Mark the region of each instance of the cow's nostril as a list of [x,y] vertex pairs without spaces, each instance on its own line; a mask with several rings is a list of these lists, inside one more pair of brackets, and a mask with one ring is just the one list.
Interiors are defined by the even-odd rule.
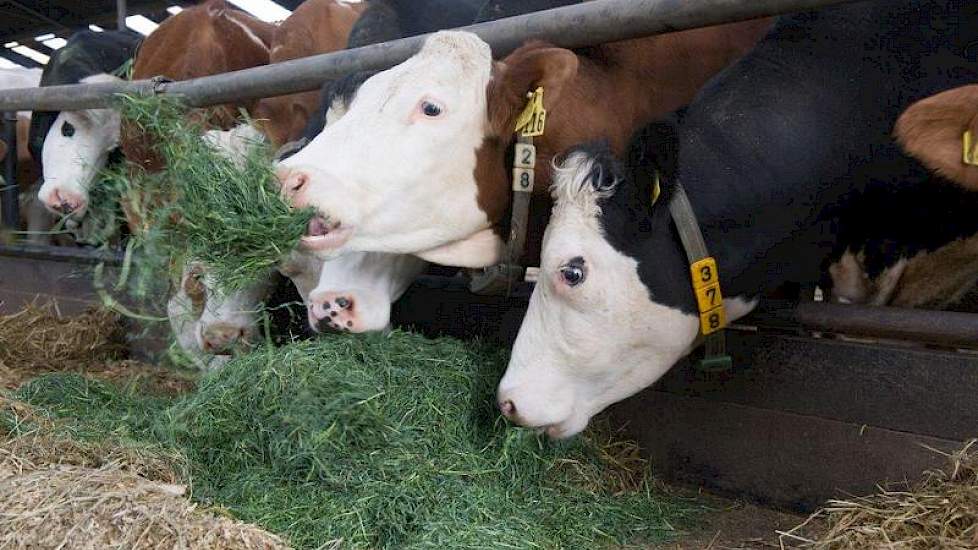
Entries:
[[510,400],[506,400],[499,403],[499,407],[503,415],[509,418],[513,417],[516,413],[516,407],[514,403]]

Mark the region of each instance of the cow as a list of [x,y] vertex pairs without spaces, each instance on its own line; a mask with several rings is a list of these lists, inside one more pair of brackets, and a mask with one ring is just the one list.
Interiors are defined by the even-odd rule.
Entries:
[[838,302],[905,307],[947,308],[956,304],[978,283],[978,208],[978,166],[964,162],[962,142],[966,130],[978,137],[978,85],[972,84],[945,91],[911,105],[896,122],[894,136],[905,152],[920,162],[908,164],[910,171],[902,177],[909,183],[893,187],[885,182],[871,182],[866,192],[850,204],[840,222],[838,245],[830,260],[828,288],[833,300]]
[[[232,292],[224,291],[215,276],[205,263],[190,258],[183,267],[181,276],[167,302],[167,315],[178,345],[199,367],[212,369],[223,365],[235,352],[248,349],[260,334],[259,327],[262,311],[285,310],[284,306],[294,301],[294,292],[288,293],[289,283],[272,270],[260,277],[253,283]],[[251,147],[261,144],[265,139],[261,132],[252,125],[243,124],[228,130],[208,130],[202,137],[217,153],[227,156],[240,167]],[[277,319],[273,326],[290,335],[298,331],[293,330],[287,319]]]
[[[351,28],[363,10],[363,4],[351,4],[335,0],[306,0],[284,21],[276,28],[271,42],[270,63],[276,63],[323,53],[327,53],[343,49],[346,45]],[[277,147],[301,138],[306,125],[319,103],[319,95],[314,91],[263,99],[259,101],[254,117],[272,144]]]
[[438,32],[427,39],[418,54],[401,64],[366,79],[342,119],[317,136],[304,150],[281,164],[279,172],[285,194],[298,206],[316,206],[322,217],[304,241],[306,247],[324,256],[350,250],[416,254],[429,261],[464,267],[484,267],[498,262],[511,198],[511,161],[508,154],[515,139],[514,125],[530,91],[543,86],[547,119],[545,135],[536,138],[537,165],[534,193],[543,197],[550,182],[550,162],[555,153],[584,140],[605,137],[621,152],[638,126],[685,104],[708,78],[752,47],[771,22],[766,19],[614,43],[575,52],[531,41],[495,64],[488,45],[472,33]]
[[273,274],[260,278],[258,282],[232,293],[224,293],[204,264],[191,261],[184,267],[179,284],[167,302],[167,315],[178,345],[199,367],[210,368],[219,367],[236,352],[247,349],[259,333],[260,311],[263,303],[273,288]]
[[460,27],[473,23],[486,0],[365,0],[365,8],[350,32],[347,47],[354,48],[445,29]]
[[[382,331],[389,327],[391,306],[406,290],[409,285],[427,266],[424,261],[409,255],[351,252],[325,261],[308,252],[296,250],[280,263],[279,272],[293,281],[306,306],[309,327],[316,332],[326,327],[337,331],[362,332]],[[305,135],[308,140],[343,116],[358,86],[365,77],[361,74],[355,74],[326,84],[323,88],[319,107],[309,122]],[[288,151],[282,155],[281,161],[297,151]]]
[[[44,179],[37,197],[48,210],[58,215],[71,215],[76,220],[82,218],[87,208],[89,190],[96,176],[118,146],[120,121],[117,112],[112,109],[87,109],[89,110],[35,112],[30,127],[30,151],[39,165]],[[65,46],[54,52],[44,70],[40,85],[47,86],[112,82],[120,80],[119,74],[131,60],[142,38],[139,34],[128,31],[95,32],[86,30],[78,32],[69,37]]]
[[[167,18],[142,44],[134,60],[132,74],[133,80],[158,78],[184,80],[240,70],[268,64],[275,27],[232,7],[224,0],[209,0],[204,3]],[[154,149],[152,139],[132,126],[124,123],[120,146],[127,159],[151,173],[163,169],[163,160]],[[238,124],[241,109],[252,115],[256,109],[258,100],[241,100],[191,112],[190,119],[204,124],[207,128],[227,130]]]
[[[581,145],[563,156],[551,190],[556,204],[544,239],[540,274],[496,396],[501,412],[512,421],[562,439],[580,432],[596,413],[654,383],[698,343],[703,328],[691,276],[691,263],[674,223],[671,206],[685,213],[678,189],[681,184],[718,273],[709,268],[705,274],[718,281],[728,323],[752,311],[763,293],[787,281],[817,283],[823,261],[834,245],[836,223],[846,204],[874,178],[901,186],[910,160],[888,135],[899,114],[912,103],[949,87],[974,82],[978,74],[963,52],[978,38],[978,16],[959,0],[875,0],[784,17],[753,52],[709,82],[677,124],[655,124],[638,135],[622,163],[607,144]],[[874,166],[869,172],[858,169],[864,162]]]
[[376,253],[361,253],[354,252],[323,262],[318,283],[309,296],[308,315],[310,327],[317,332],[325,327],[338,331],[346,331],[356,333],[388,330],[390,324],[391,304],[401,297],[416,277],[424,271],[426,262],[411,255]]

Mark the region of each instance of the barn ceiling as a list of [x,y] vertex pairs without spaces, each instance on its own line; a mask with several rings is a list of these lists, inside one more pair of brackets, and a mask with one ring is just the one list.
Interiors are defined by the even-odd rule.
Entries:
[[[61,41],[77,31],[93,25],[99,28],[116,29],[116,0],[0,0],[0,58],[9,62],[26,67],[43,67],[45,57],[61,46]],[[127,0],[127,15],[145,17],[149,22],[138,18],[129,20],[129,27],[144,33],[154,25],[161,22],[177,8],[199,3],[194,0]],[[276,5],[291,11],[303,0],[229,0],[233,4],[248,10],[253,4]]]

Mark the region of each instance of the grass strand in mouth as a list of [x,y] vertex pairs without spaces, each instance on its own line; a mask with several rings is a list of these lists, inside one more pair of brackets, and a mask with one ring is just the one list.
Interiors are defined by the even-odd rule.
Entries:
[[[147,137],[145,148],[164,162],[163,172],[151,173],[131,161],[105,173],[100,190],[93,190],[94,218],[101,220],[97,225],[107,228],[124,216],[138,241],[142,259],[157,277],[165,262],[168,268],[176,268],[183,257],[191,257],[207,264],[224,290],[235,290],[259,279],[275,266],[286,253],[298,246],[314,213],[311,209],[295,210],[281,197],[274,173],[269,146],[259,141],[251,145],[240,162],[233,161],[202,137],[205,128],[177,99],[163,97],[121,96],[118,103],[128,133],[140,133]],[[121,204],[123,212],[118,212],[115,204]]]

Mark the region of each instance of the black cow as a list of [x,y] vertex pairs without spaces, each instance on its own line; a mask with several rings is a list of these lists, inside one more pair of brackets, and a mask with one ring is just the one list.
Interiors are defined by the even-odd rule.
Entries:
[[348,40],[348,49],[446,29],[468,25],[474,20],[485,0],[367,0],[367,6],[351,30]]
[[585,0],[367,0],[367,7],[352,29],[348,41],[348,48],[352,48],[453,28],[580,3]]
[[728,322],[747,314],[763,293],[789,281],[817,283],[823,260],[834,247],[838,220],[848,203],[874,180],[904,186],[913,162],[890,137],[895,120],[912,103],[947,88],[978,81],[978,67],[964,56],[966,49],[978,39],[978,13],[964,0],[876,0],[784,17],[752,53],[719,75],[701,91],[677,127],[646,132],[633,143],[636,158],[654,159],[664,151],[677,150],[675,162],[659,162],[661,193],[651,205],[653,180],[648,169],[625,168],[602,147],[586,146],[568,153],[552,187],[556,202],[545,239],[540,275],[498,394],[502,411],[515,422],[545,430],[555,438],[579,433],[595,413],[653,383],[696,345],[702,329],[688,261],[669,210],[678,181],[685,187],[708,248],[717,263]]

